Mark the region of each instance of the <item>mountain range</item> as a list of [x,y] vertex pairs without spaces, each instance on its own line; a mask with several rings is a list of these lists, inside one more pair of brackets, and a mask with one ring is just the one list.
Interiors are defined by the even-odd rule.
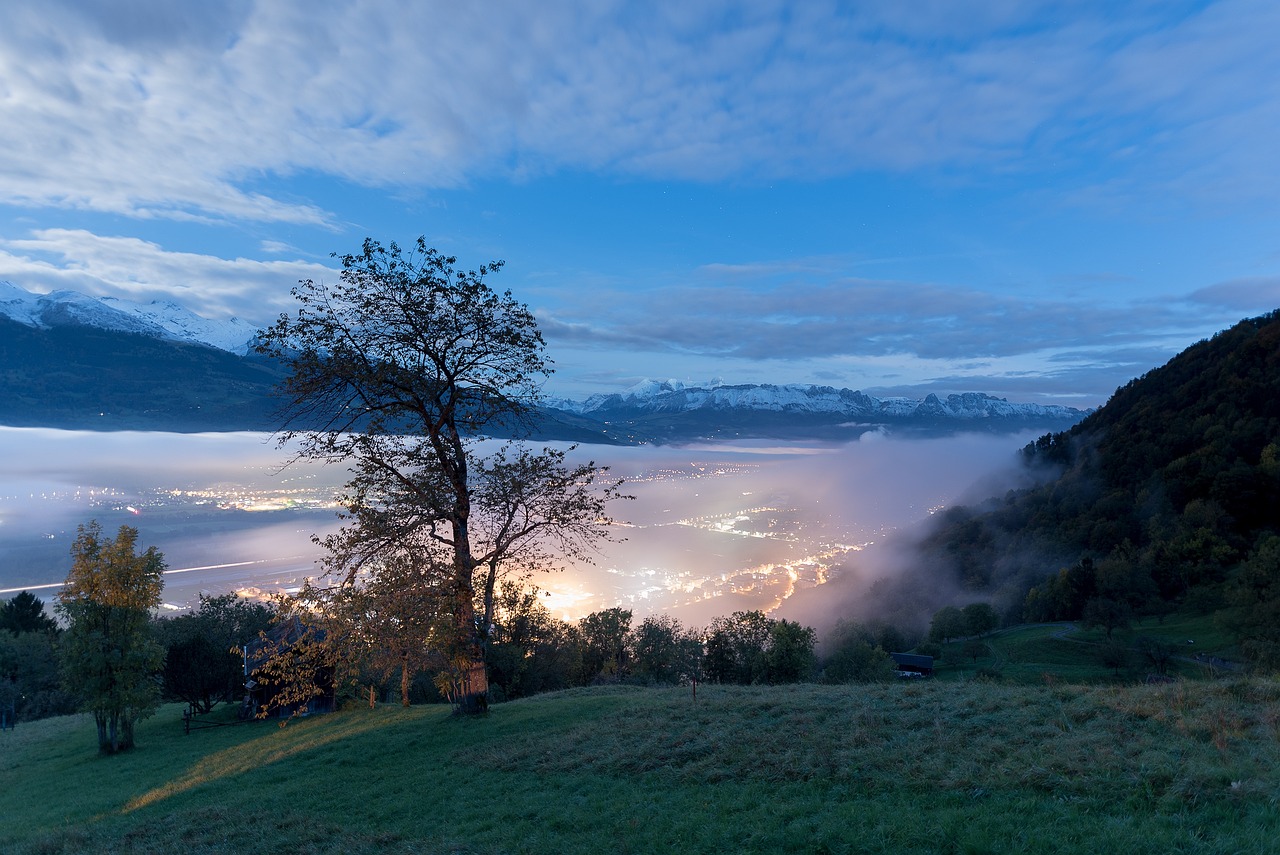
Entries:
[[[0,424],[69,428],[159,430],[270,430],[276,427],[272,391],[284,369],[256,355],[251,346],[257,328],[242,319],[210,320],[168,300],[137,303],[115,298],[96,298],[68,290],[37,295],[7,282],[0,282]],[[622,392],[592,396],[584,401],[546,400],[534,429],[535,438],[627,444],[755,437],[786,439],[847,439],[872,430],[935,434],[974,430],[1008,432],[1030,429],[1066,429],[1091,412],[1069,407],[1018,403],[976,392],[912,399],[899,397],[879,398],[858,391],[811,385],[687,385],[678,381],[644,381]]]
[[0,281],[0,315],[29,327],[46,330],[60,327],[77,326],[144,335],[178,343],[207,345],[241,356],[247,354],[258,329],[254,324],[235,317],[225,320],[212,320],[196,314],[175,302],[157,300],[143,304],[112,297],[97,298],[72,291],[60,290],[45,294],[35,294],[5,281]]

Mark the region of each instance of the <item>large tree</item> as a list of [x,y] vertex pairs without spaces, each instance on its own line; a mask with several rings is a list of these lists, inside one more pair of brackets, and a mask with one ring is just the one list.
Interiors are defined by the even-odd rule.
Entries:
[[160,702],[159,674],[165,652],[151,636],[150,613],[160,602],[165,562],[154,546],[139,555],[136,551],[138,530],[122,525],[114,539],[104,538],[98,522],[81,525],[72,548],[73,565],[58,598],[58,609],[69,624],[62,637],[61,652],[64,684],[81,698],[81,708],[94,714],[100,752],[112,754],[133,747],[135,722],[154,713]]
[[604,533],[604,503],[617,494],[617,484],[595,485],[602,470],[593,464],[569,465],[562,450],[534,452],[519,444],[486,454],[482,433],[518,429],[539,399],[540,387],[551,370],[533,314],[507,292],[496,293],[485,280],[502,266],[500,261],[467,272],[419,239],[413,253],[366,239],[359,254],[342,256],[338,283],[302,282],[292,291],[300,306],[263,332],[258,351],[284,361],[290,371],[281,388],[285,401],[280,439],[302,457],[346,464],[354,474],[343,497],[345,526],[323,542],[329,550],[328,571],[339,586],[357,586],[410,565],[429,577],[419,585],[449,618],[450,633],[438,646],[447,660],[445,689],[460,711],[475,712],[486,708],[485,653],[501,578],[546,568],[554,556],[579,556]]

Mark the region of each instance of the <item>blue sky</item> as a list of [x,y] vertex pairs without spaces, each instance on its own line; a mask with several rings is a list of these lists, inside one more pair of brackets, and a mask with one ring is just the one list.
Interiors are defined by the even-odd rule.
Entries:
[[0,278],[37,292],[62,288],[135,299],[173,298],[210,317],[236,315],[263,325],[287,307],[297,279],[333,277],[330,253],[354,251],[365,236],[409,244],[418,234],[468,267],[503,258],[508,266],[493,280],[536,310],[558,370],[548,391],[570,396],[617,390],[647,376],[698,381],[823,383],[890,395],[982,391],[1020,400],[1097,406],[1119,385],[1234,321],[1280,307],[1280,5],[1273,2],[700,3],[551,2],[222,2],[7,0],[0,14]]

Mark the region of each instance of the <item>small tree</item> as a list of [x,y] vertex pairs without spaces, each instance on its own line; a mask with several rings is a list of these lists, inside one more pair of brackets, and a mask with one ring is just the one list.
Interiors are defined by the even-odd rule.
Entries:
[[1136,648],[1141,656],[1154,668],[1159,675],[1167,675],[1169,666],[1174,656],[1174,647],[1167,642],[1160,639],[1145,636],[1139,638],[1136,644]]
[[767,682],[769,678],[767,657],[773,621],[760,611],[754,610],[715,618],[705,632],[706,655],[704,663],[707,679],[722,683],[752,684]]
[[[895,671],[894,663],[879,641],[879,637],[890,636],[891,641],[901,640],[884,631],[884,627],[873,627],[849,621],[841,621],[836,625],[826,646],[828,652],[823,663],[823,678],[828,683],[858,683],[883,682],[893,679]],[[902,644],[893,644],[897,649]]]
[[140,555],[135,552],[139,531],[122,525],[114,540],[103,538],[99,524],[81,525],[72,548],[73,566],[58,597],[58,608],[69,624],[62,638],[61,655],[64,684],[80,696],[82,709],[94,713],[100,752],[111,754],[133,747],[135,721],[152,715],[159,706],[160,686],[157,676],[163,662],[163,649],[151,636],[150,611],[160,604],[164,563],[161,554],[152,546]]
[[577,628],[557,619],[541,601],[538,591],[514,589],[501,591],[495,625],[487,655],[490,671],[491,689],[498,698],[512,699],[547,691],[567,688],[582,679],[582,663],[583,647]]
[[583,656],[584,674],[588,681],[601,680],[617,680],[627,675],[631,666],[628,645],[632,611],[615,607],[590,614],[578,623],[584,647]]
[[677,684],[696,676],[701,652],[701,643],[685,631],[678,620],[666,615],[646,617],[632,632],[631,643],[635,666],[635,673],[649,682],[660,684]]
[[769,683],[778,684],[801,682],[811,677],[816,668],[815,643],[816,635],[814,629],[803,626],[797,622],[780,619],[771,623],[765,659]]
[[979,658],[987,655],[991,652],[986,644],[975,639],[972,639],[965,642],[962,649],[963,654],[968,657],[974,662]]
[[1113,640],[1108,640],[1101,648],[1099,652],[1100,660],[1104,666],[1112,669],[1115,675],[1119,676],[1120,670],[1128,664],[1129,658],[1129,650],[1123,645]]
[[236,651],[270,627],[274,612],[266,606],[231,595],[209,597],[201,595],[199,607],[191,613],[156,621],[155,628],[160,641],[165,646],[164,687],[168,696],[188,703],[196,713],[208,713],[219,703],[233,699],[243,691],[244,678],[241,657]]
[[76,708],[76,698],[61,687],[55,636],[45,632],[25,632],[14,636],[0,631],[0,690],[7,691],[17,717],[21,719],[31,719],[73,713]]
[[1103,629],[1108,640],[1112,638],[1113,632],[1117,629],[1126,629],[1131,625],[1132,611],[1128,604],[1109,598],[1095,597],[1087,602],[1083,610],[1082,621],[1088,627],[1099,627]]
[[961,610],[954,606],[946,606],[936,612],[932,619],[928,639],[933,642],[944,643],[952,639],[958,638],[966,634],[967,624]]
[[986,602],[970,603],[961,610],[965,624],[966,634],[974,636],[983,636],[995,629],[999,624],[999,617],[992,606]]
[[0,607],[0,630],[7,629],[15,636],[21,633],[32,632],[54,632],[57,628],[55,621],[44,612],[44,603],[30,592],[22,591]]

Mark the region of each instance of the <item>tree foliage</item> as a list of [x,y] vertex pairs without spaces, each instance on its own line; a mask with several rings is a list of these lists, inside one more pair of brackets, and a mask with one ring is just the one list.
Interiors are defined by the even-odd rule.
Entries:
[[697,634],[686,630],[676,619],[666,615],[647,616],[633,631],[630,639],[635,675],[645,683],[675,685],[689,683],[702,678],[702,642]]
[[156,712],[160,698],[158,674],[163,662],[163,649],[152,637],[149,612],[160,604],[164,561],[154,546],[139,555],[136,551],[138,530],[122,525],[114,539],[104,538],[97,522],[80,525],[72,550],[73,565],[58,598],[58,608],[69,624],[62,637],[61,656],[64,684],[81,698],[81,708],[93,714],[97,726],[99,749],[104,753],[114,753],[133,747],[135,722]]
[[967,605],[961,610],[965,624],[965,633],[972,636],[982,636],[988,634],[999,626],[999,617],[990,603],[976,602]]
[[[924,546],[932,564],[946,568],[953,583],[1016,600],[1025,595],[1025,620],[1080,620],[1089,601],[1100,598],[1141,616],[1181,608],[1224,610],[1222,617],[1242,634],[1243,647],[1259,660],[1280,661],[1268,653],[1274,641],[1265,639],[1266,615],[1280,591],[1269,587],[1251,564],[1268,537],[1280,535],[1275,509],[1280,506],[1280,315],[1280,311],[1247,320],[1190,347],[1166,364],[1120,387],[1106,405],[1069,430],[1039,438],[1024,449],[1024,458],[1048,480],[977,507],[948,510]],[[986,562],[990,578],[973,573],[976,560]],[[1259,615],[1256,623],[1243,619],[1248,611]]]
[[275,613],[268,606],[231,595],[210,597],[201,594],[199,607],[189,614],[155,621],[157,638],[166,650],[163,674],[165,692],[168,697],[187,702],[197,714],[208,713],[219,703],[236,699],[243,693],[243,662],[238,650],[270,627]]
[[0,632],[0,706],[11,708],[19,720],[27,720],[72,713],[76,708],[76,698],[61,686],[55,635],[47,632],[26,632],[15,635]]
[[761,611],[742,611],[714,619],[705,632],[705,656],[703,666],[707,679],[715,682],[745,684],[798,682],[810,677],[816,666],[815,646],[816,636],[812,629],[791,621],[770,619]]
[[[605,504],[618,495],[618,483],[598,484],[603,469],[591,463],[570,465],[563,450],[532,451],[518,443],[487,454],[479,437],[486,428],[517,426],[539,400],[540,385],[551,370],[533,314],[507,292],[496,293],[485,280],[503,266],[499,261],[467,272],[419,239],[414,253],[366,239],[360,253],[342,256],[339,282],[330,286],[307,279],[292,291],[300,307],[263,332],[259,350],[288,364],[281,443],[295,443],[299,456],[348,464],[354,474],[341,501],[345,507],[343,529],[323,541],[329,552],[328,569],[339,586],[358,586],[410,565],[429,576],[416,593],[430,597],[449,618],[447,637],[437,634],[437,652],[443,656],[442,683],[461,711],[476,712],[486,708],[488,680],[485,658],[500,582],[544,570],[556,561],[585,556],[605,531]],[[379,596],[392,596],[392,586],[382,586]]]
[[583,684],[588,680],[585,674],[583,637],[577,626],[555,618],[540,600],[538,591],[513,588],[500,593],[497,617],[488,652],[491,682],[495,695],[501,699],[512,699]]
[[22,633],[37,632],[51,633],[57,630],[56,622],[44,612],[44,603],[28,591],[22,591],[0,606],[0,630],[8,630],[12,635],[16,636]]
[[579,621],[578,626],[582,638],[584,674],[588,680],[610,682],[620,680],[630,673],[631,661],[630,648],[628,643],[631,628],[632,610],[615,607],[590,614]]
[[950,640],[962,637],[968,633],[968,626],[964,614],[960,608],[953,606],[946,606],[934,613],[930,626],[928,639],[933,642],[944,643]]
[[[905,645],[884,627],[877,627],[850,621],[841,621],[834,627],[825,645],[826,653],[822,663],[824,681],[832,683],[864,683],[889,681],[895,677],[895,664],[889,655],[890,649],[900,651]],[[883,645],[889,641],[889,650]]]

